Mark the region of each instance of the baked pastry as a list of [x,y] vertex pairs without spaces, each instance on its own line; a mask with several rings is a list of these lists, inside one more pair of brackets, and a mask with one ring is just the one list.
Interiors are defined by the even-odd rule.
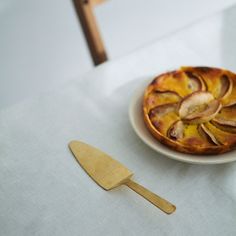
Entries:
[[181,67],[180,69],[162,74],[156,77],[148,86],[145,91],[143,102],[143,115],[146,126],[153,136],[162,143],[180,152],[196,154],[214,154],[223,153],[231,150],[236,147],[236,74],[224,69],[205,67]]

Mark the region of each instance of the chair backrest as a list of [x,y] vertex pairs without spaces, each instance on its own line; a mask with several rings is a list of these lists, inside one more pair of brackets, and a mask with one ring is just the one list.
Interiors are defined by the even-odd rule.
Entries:
[[94,63],[96,65],[100,64],[106,61],[107,60],[107,56],[105,48],[99,31],[93,11],[93,9],[96,5],[100,4],[106,0],[73,0],[73,1],[77,15],[83,29],[84,34]]

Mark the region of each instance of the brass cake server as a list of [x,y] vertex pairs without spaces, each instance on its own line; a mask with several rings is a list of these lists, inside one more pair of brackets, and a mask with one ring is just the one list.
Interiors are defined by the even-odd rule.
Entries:
[[111,158],[110,156],[96,148],[82,142],[78,141],[72,141],[69,143],[69,147],[76,159],[82,167],[93,180],[105,190],[110,190],[118,186],[123,185],[127,186],[143,197],[157,207],[166,213],[170,214],[174,212],[176,208],[173,204],[153,193],[149,190],[138,184],[130,179],[133,174],[130,170],[117,161]]

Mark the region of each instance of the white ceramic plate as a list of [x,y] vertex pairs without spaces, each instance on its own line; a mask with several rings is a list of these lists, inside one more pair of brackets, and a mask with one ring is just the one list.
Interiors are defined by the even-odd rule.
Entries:
[[196,164],[217,164],[231,162],[236,160],[236,150],[227,153],[215,155],[194,155],[181,153],[173,150],[162,144],[152,136],[146,127],[143,120],[142,111],[142,103],[143,95],[145,88],[149,83],[151,79],[144,81],[146,83],[141,83],[140,86],[134,94],[129,109],[129,115],[132,126],[136,133],[141,139],[145,143],[153,149],[158,152],[168,157],[179,161],[191,163]]

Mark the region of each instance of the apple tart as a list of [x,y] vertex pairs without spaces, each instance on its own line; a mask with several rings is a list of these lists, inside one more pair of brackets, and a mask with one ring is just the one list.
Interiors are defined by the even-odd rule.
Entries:
[[148,129],[154,137],[162,143],[180,152],[195,154],[214,154],[223,153],[231,150],[236,147],[236,74],[224,69],[205,67],[181,67],[180,69],[162,74],[156,77],[146,88],[143,101],[143,114],[145,123]]

